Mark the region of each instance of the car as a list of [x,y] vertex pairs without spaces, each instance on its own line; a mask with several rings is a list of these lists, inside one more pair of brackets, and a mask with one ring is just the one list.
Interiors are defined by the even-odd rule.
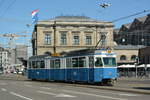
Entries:
[[19,70],[18,74],[22,74],[24,72],[20,71]]
[[0,71],[0,74],[3,74],[3,71]]
[[12,73],[17,74],[17,72],[15,71]]

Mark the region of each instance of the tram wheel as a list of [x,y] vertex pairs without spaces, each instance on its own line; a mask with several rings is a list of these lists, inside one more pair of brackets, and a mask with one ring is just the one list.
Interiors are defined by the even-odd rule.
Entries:
[[112,79],[108,79],[110,80],[107,80],[107,85],[110,86],[114,86],[116,81],[117,80]]

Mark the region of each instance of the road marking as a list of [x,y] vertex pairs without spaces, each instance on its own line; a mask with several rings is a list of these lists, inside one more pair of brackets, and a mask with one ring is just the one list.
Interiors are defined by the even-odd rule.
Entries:
[[59,93],[61,94],[59,94],[54,97],[76,97],[76,96],[65,94]]
[[8,91],[4,88],[1,88],[2,91]]
[[46,94],[55,96],[56,94],[50,92],[40,91],[36,91],[43,94]]
[[62,91],[71,93],[78,94],[82,95],[81,94],[83,95],[87,95],[97,97],[110,99],[117,100],[126,100],[128,99],[117,98],[108,96],[100,95],[93,94],[81,92],[74,91],[68,90],[64,90]]
[[10,92],[10,94],[14,95],[21,98],[28,100],[33,100],[33,99],[23,96],[14,92]]
[[[138,94],[129,93],[131,94],[127,93],[119,92],[115,93],[102,91],[101,93],[104,94],[102,93],[107,93],[116,95],[127,96],[142,96]],[[94,90],[94,92],[95,92],[95,91]]]
[[42,89],[50,89],[52,88],[46,87],[39,87]]
[[133,94],[129,94],[123,93],[118,95],[125,96],[139,96],[141,95]]
[[70,98],[76,97],[76,96],[65,94],[61,93],[59,94],[55,94],[50,92],[40,91],[36,91],[43,94],[51,95],[57,97],[72,97]]
[[27,87],[32,87],[32,85],[23,85]]

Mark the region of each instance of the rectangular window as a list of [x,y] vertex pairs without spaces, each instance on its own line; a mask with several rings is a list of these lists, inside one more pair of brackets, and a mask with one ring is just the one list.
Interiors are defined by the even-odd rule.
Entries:
[[87,35],[86,38],[86,45],[91,45],[92,43],[92,37],[89,35]]
[[72,67],[78,67],[78,58],[72,58]]
[[66,32],[61,32],[60,44],[62,45],[66,45],[67,43],[67,38],[66,34],[67,36]]
[[42,61],[40,62],[41,66],[40,68],[45,68],[45,64],[44,61]]
[[57,59],[55,61],[55,68],[60,68],[60,61],[61,60]]
[[102,67],[103,66],[102,59],[100,57],[96,57],[95,60],[95,67]]
[[79,36],[78,35],[74,35],[73,38],[73,45],[79,45]]
[[29,68],[32,68],[32,63],[33,62],[29,61]]
[[50,68],[54,68],[55,64],[54,65],[54,60],[50,60]]
[[71,67],[71,58],[67,58],[66,61],[66,67],[69,68]]
[[37,62],[36,61],[32,61],[32,68],[37,68]]
[[116,67],[116,59],[113,57],[103,57],[104,66],[107,67]]
[[99,39],[100,37],[102,45],[106,45],[107,39],[106,38],[107,32],[100,32],[99,37],[100,35]]
[[86,67],[86,58],[84,57],[79,57],[79,67]]
[[94,57],[90,56],[89,57],[89,67],[94,67]]
[[51,34],[45,34],[45,38],[44,43],[47,45],[51,45]]

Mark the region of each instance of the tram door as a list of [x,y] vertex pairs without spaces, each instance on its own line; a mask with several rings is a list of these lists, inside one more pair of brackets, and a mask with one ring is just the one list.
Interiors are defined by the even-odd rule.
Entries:
[[89,58],[88,65],[89,65],[88,72],[88,82],[90,82],[90,83],[94,81],[94,57],[92,56],[87,57]]
[[71,67],[72,65],[71,60],[72,62],[71,58],[66,58],[66,69],[65,73],[66,71],[65,76],[65,80],[67,81],[71,81]]

